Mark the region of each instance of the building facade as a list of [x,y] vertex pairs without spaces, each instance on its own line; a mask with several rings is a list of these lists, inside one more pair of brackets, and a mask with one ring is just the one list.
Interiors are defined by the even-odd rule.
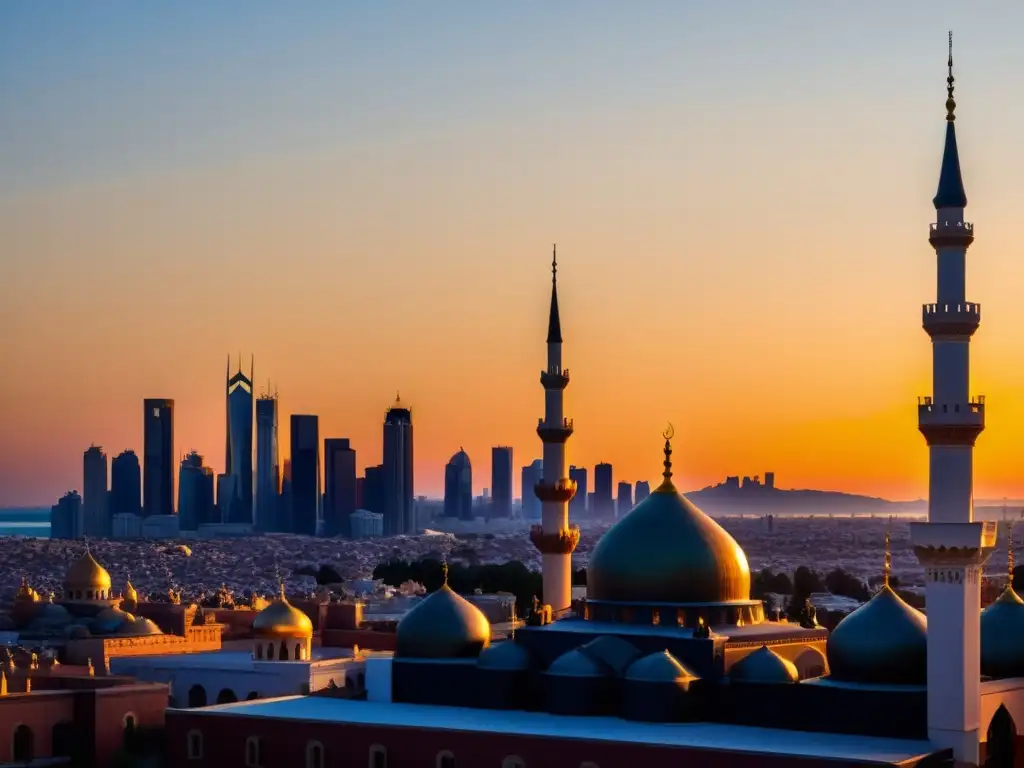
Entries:
[[112,519],[115,515],[124,514],[139,515],[141,511],[142,484],[141,479],[141,469],[138,457],[134,451],[126,450],[114,457],[111,463],[111,482],[109,506],[109,511]]
[[543,459],[535,459],[532,463],[521,468],[521,490],[522,518],[526,520],[539,520],[541,516],[541,502],[533,491],[537,483],[541,481],[543,476]]
[[234,479],[229,487],[233,497],[220,500],[223,522],[253,524],[253,429],[254,395],[253,389],[254,359],[248,377],[242,372],[240,358],[237,372],[231,376],[229,356],[226,377],[226,431],[225,474]]
[[68,491],[51,509],[51,523],[50,538],[57,539],[67,539],[80,538],[85,535],[82,498],[76,491]]
[[357,507],[356,490],[356,451],[351,447],[349,438],[329,438],[324,440],[324,452],[325,500],[323,513],[324,523],[324,534],[328,536],[351,536],[350,517]]
[[144,446],[143,469],[143,515],[169,515],[174,513],[174,403],[173,399],[153,398],[144,400]]
[[569,477],[576,485],[577,491],[570,503],[570,517],[578,521],[586,519],[588,511],[588,499],[590,495],[589,485],[588,470],[584,467],[578,467],[572,464],[569,468]]
[[257,531],[268,532],[279,530],[280,465],[279,452],[278,423],[279,413],[277,396],[268,393],[257,400],[255,405],[256,419],[256,476],[255,523]]
[[594,469],[594,505],[591,511],[591,518],[607,520],[614,516],[614,497],[613,468],[611,464],[602,462],[596,465]]
[[443,513],[445,517],[467,521],[474,519],[472,484],[472,467],[470,457],[461,449],[452,456],[445,469],[445,485]]
[[108,467],[107,456],[99,446],[92,446],[83,453],[83,501],[84,535],[95,537],[109,537],[111,533],[108,492]]
[[180,531],[196,531],[200,525],[217,522],[214,492],[214,473],[212,469],[204,465],[202,456],[194,450],[184,457],[180,465],[178,487],[178,514]]
[[383,515],[364,509],[357,509],[350,517],[350,522],[351,538],[356,539],[362,539],[379,538],[383,536]]
[[387,412],[383,427],[384,507],[383,511],[386,536],[415,533],[417,525],[414,501],[413,428],[410,409],[401,404],[400,398],[396,397],[395,403]]
[[318,522],[320,518],[321,494],[318,416],[312,415],[292,414],[291,419],[291,522],[290,532],[307,535],[316,535],[318,531]]
[[513,448],[509,446],[493,446],[492,451],[491,478],[491,495],[490,508],[488,512],[488,517],[507,518],[512,517],[513,499],[513,481],[514,463]]

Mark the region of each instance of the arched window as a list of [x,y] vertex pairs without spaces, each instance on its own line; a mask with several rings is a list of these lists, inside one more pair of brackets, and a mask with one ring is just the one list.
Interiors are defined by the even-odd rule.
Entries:
[[256,656],[257,660],[263,660],[263,648],[262,644],[257,643],[256,648]]
[[22,762],[30,762],[34,757],[34,736],[32,731],[27,725],[19,725],[14,729],[13,738],[13,760],[15,763]]
[[289,660],[289,655],[287,645],[285,641],[281,641],[280,648],[278,656],[279,660]]
[[64,721],[55,724],[51,730],[52,753],[54,757],[68,757],[72,756],[75,744],[75,730],[72,722]]
[[525,760],[517,756],[507,756],[502,763],[502,768],[526,768]]
[[273,660],[275,656],[275,652],[273,643],[268,643],[266,649],[266,660]]
[[301,643],[296,643],[294,650],[294,660],[301,660]]
[[307,743],[306,752],[306,768],[324,768],[324,749],[322,744],[317,741],[311,741]]
[[435,763],[437,768],[455,768],[455,758],[453,753],[446,750],[437,754]]
[[246,739],[245,759],[247,768],[259,768],[261,765],[261,739],[255,736],[251,736]]
[[376,744],[370,747],[368,768],[388,768],[387,763],[387,753],[386,748],[378,744]]
[[984,765],[988,768],[1011,768],[1015,765],[1016,741],[1017,731],[1013,720],[1005,706],[1000,704],[987,730],[986,759]]
[[201,731],[197,730],[190,730],[187,735],[187,756],[189,760],[201,760],[203,757],[203,735]]
[[205,689],[200,685],[196,684],[189,689],[188,698],[188,706],[191,708],[207,706],[207,697]]
[[259,695],[257,691],[250,691],[246,697],[246,700],[255,700],[259,698]]
[[225,688],[220,691],[217,697],[217,704],[237,703],[237,697],[233,690]]
[[136,733],[136,719],[133,713],[127,713],[123,719],[123,743],[126,748],[130,749],[134,746],[134,742]]

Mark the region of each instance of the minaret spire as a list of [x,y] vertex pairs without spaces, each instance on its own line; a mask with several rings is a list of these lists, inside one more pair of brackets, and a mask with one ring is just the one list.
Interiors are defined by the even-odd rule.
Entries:
[[936,210],[949,209],[961,209],[968,205],[961,174],[954,122],[955,116],[954,84],[952,50],[952,32],[949,32],[949,42],[946,109],[946,135],[937,193],[933,199],[933,204]]
[[557,246],[553,244],[552,277],[552,289],[550,305],[547,343],[562,343],[557,291]]

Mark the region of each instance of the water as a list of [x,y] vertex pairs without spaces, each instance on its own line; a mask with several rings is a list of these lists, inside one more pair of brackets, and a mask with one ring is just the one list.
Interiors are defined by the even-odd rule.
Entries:
[[50,510],[46,508],[2,508],[0,512],[0,536],[17,536],[49,538],[50,534]]

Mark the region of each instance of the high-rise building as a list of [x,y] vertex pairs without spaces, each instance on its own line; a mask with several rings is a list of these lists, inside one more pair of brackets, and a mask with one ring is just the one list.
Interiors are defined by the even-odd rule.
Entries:
[[292,464],[291,459],[284,459],[282,465],[282,471],[281,490],[275,512],[275,526],[273,530],[280,532],[289,532],[293,530],[292,514],[293,508],[292,479]]
[[267,532],[278,530],[279,520],[278,510],[280,493],[280,477],[278,423],[278,400],[276,396],[269,393],[260,397],[255,403],[256,419],[256,476],[255,525],[257,530]]
[[109,511],[111,521],[115,515],[122,514],[139,515],[141,510],[141,499],[142,489],[140,464],[137,455],[131,450],[126,450],[114,457],[111,463],[111,483],[110,488]]
[[473,520],[472,468],[469,456],[461,449],[454,454],[446,466],[445,472],[444,517],[455,518],[462,520]]
[[648,481],[637,481],[635,489],[634,501],[634,505],[637,505],[650,495],[650,485]]
[[108,537],[112,535],[108,505],[108,466],[107,457],[100,446],[92,446],[83,453],[83,492],[82,499],[84,526],[84,535],[96,537]]
[[77,491],[68,491],[51,509],[51,528],[50,537],[56,539],[67,539],[80,538],[85,535],[83,529],[84,523],[82,511],[82,498]]
[[539,520],[541,516],[542,505],[534,491],[536,485],[543,479],[543,459],[536,459],[530,464],[521,468],[521,476],[522,518],[526,520]]
[[387,412],[383,427],[383,462],[385,477],[384,531],[387,536],[413,533],[416,527],[414,499],[413,440],[413,428],[411,420],[411,410],[401,403],[400,397],[396,397],[395,403]]
[[292,473],[291,492],[292,500],[291,523],[291,532],[307,535],[317,535],[321,495],[318,416],[294,414],[291,417],[291,467]]
[[223,522],[253,524],[253,429],[254,395],[253,390],[254,358],[252,362],[249,378],[241,371],[241,357],[235,375],[230,375],[230,359],[229,355],[226,374],[226,448],[224,474],[235,479],[227,486],[233,496],[219,500]]
[[385,507],[385,469],[383,464],[376,466],[366,467],[363,485],[363,496],[361,505],[363,509],[383,515],[383,511]]
[[178,485],[178,499],[179,531],[196,531],[199,525],[217,522],[214,501],[214,473],[212,469],[204,465],[202,456],[194,450],[184,457],[180,465]]
[[617,517],[623,517],[633,508],[633,501],[632,497],[633,491],[633,487],[631,483],[623,481],[618,483],[617,490],[617,504],[616,509]]
[[329,438],[324,440],[324,456],[325,500],[323,512],[324,534],[328,536],[351,536],[351,515],[357,510],[356,475],[356,452],[350,445],[350,440],[346,438]]
[[574,465],[570,465],[569,470],[569,477],[576,485],[577,489],[576,493],[570,503],[569,508],[570,516],[577,521],[586,519],[587,515],[587,504],[590,494],[588,480],[588,470],[584,467],[578,467]]
[[352,513],[349,528],[351,532],[351,538],[358,539],[378,538],[383,536],[383,515],[379,513],[375,513],[365,509],[358,509]]
[[600,463],[595,466],[594,477],[595,481],[594,486],[595,502],[591,511],[591,517],[597,519],[611,519],[614,515],[613,492],[613,466],[609,463]]
[[494,446],[492,450],[491,489],[491,500],[488,512],[489,517],[507,518],[512,516],[513,482],[513,448],[506,446]]
[[169,515],[174,513],[174,403],[173,399],[153,398],[144,400],[144,446],[143,469],[143,512],[144,516],[157,515]]

